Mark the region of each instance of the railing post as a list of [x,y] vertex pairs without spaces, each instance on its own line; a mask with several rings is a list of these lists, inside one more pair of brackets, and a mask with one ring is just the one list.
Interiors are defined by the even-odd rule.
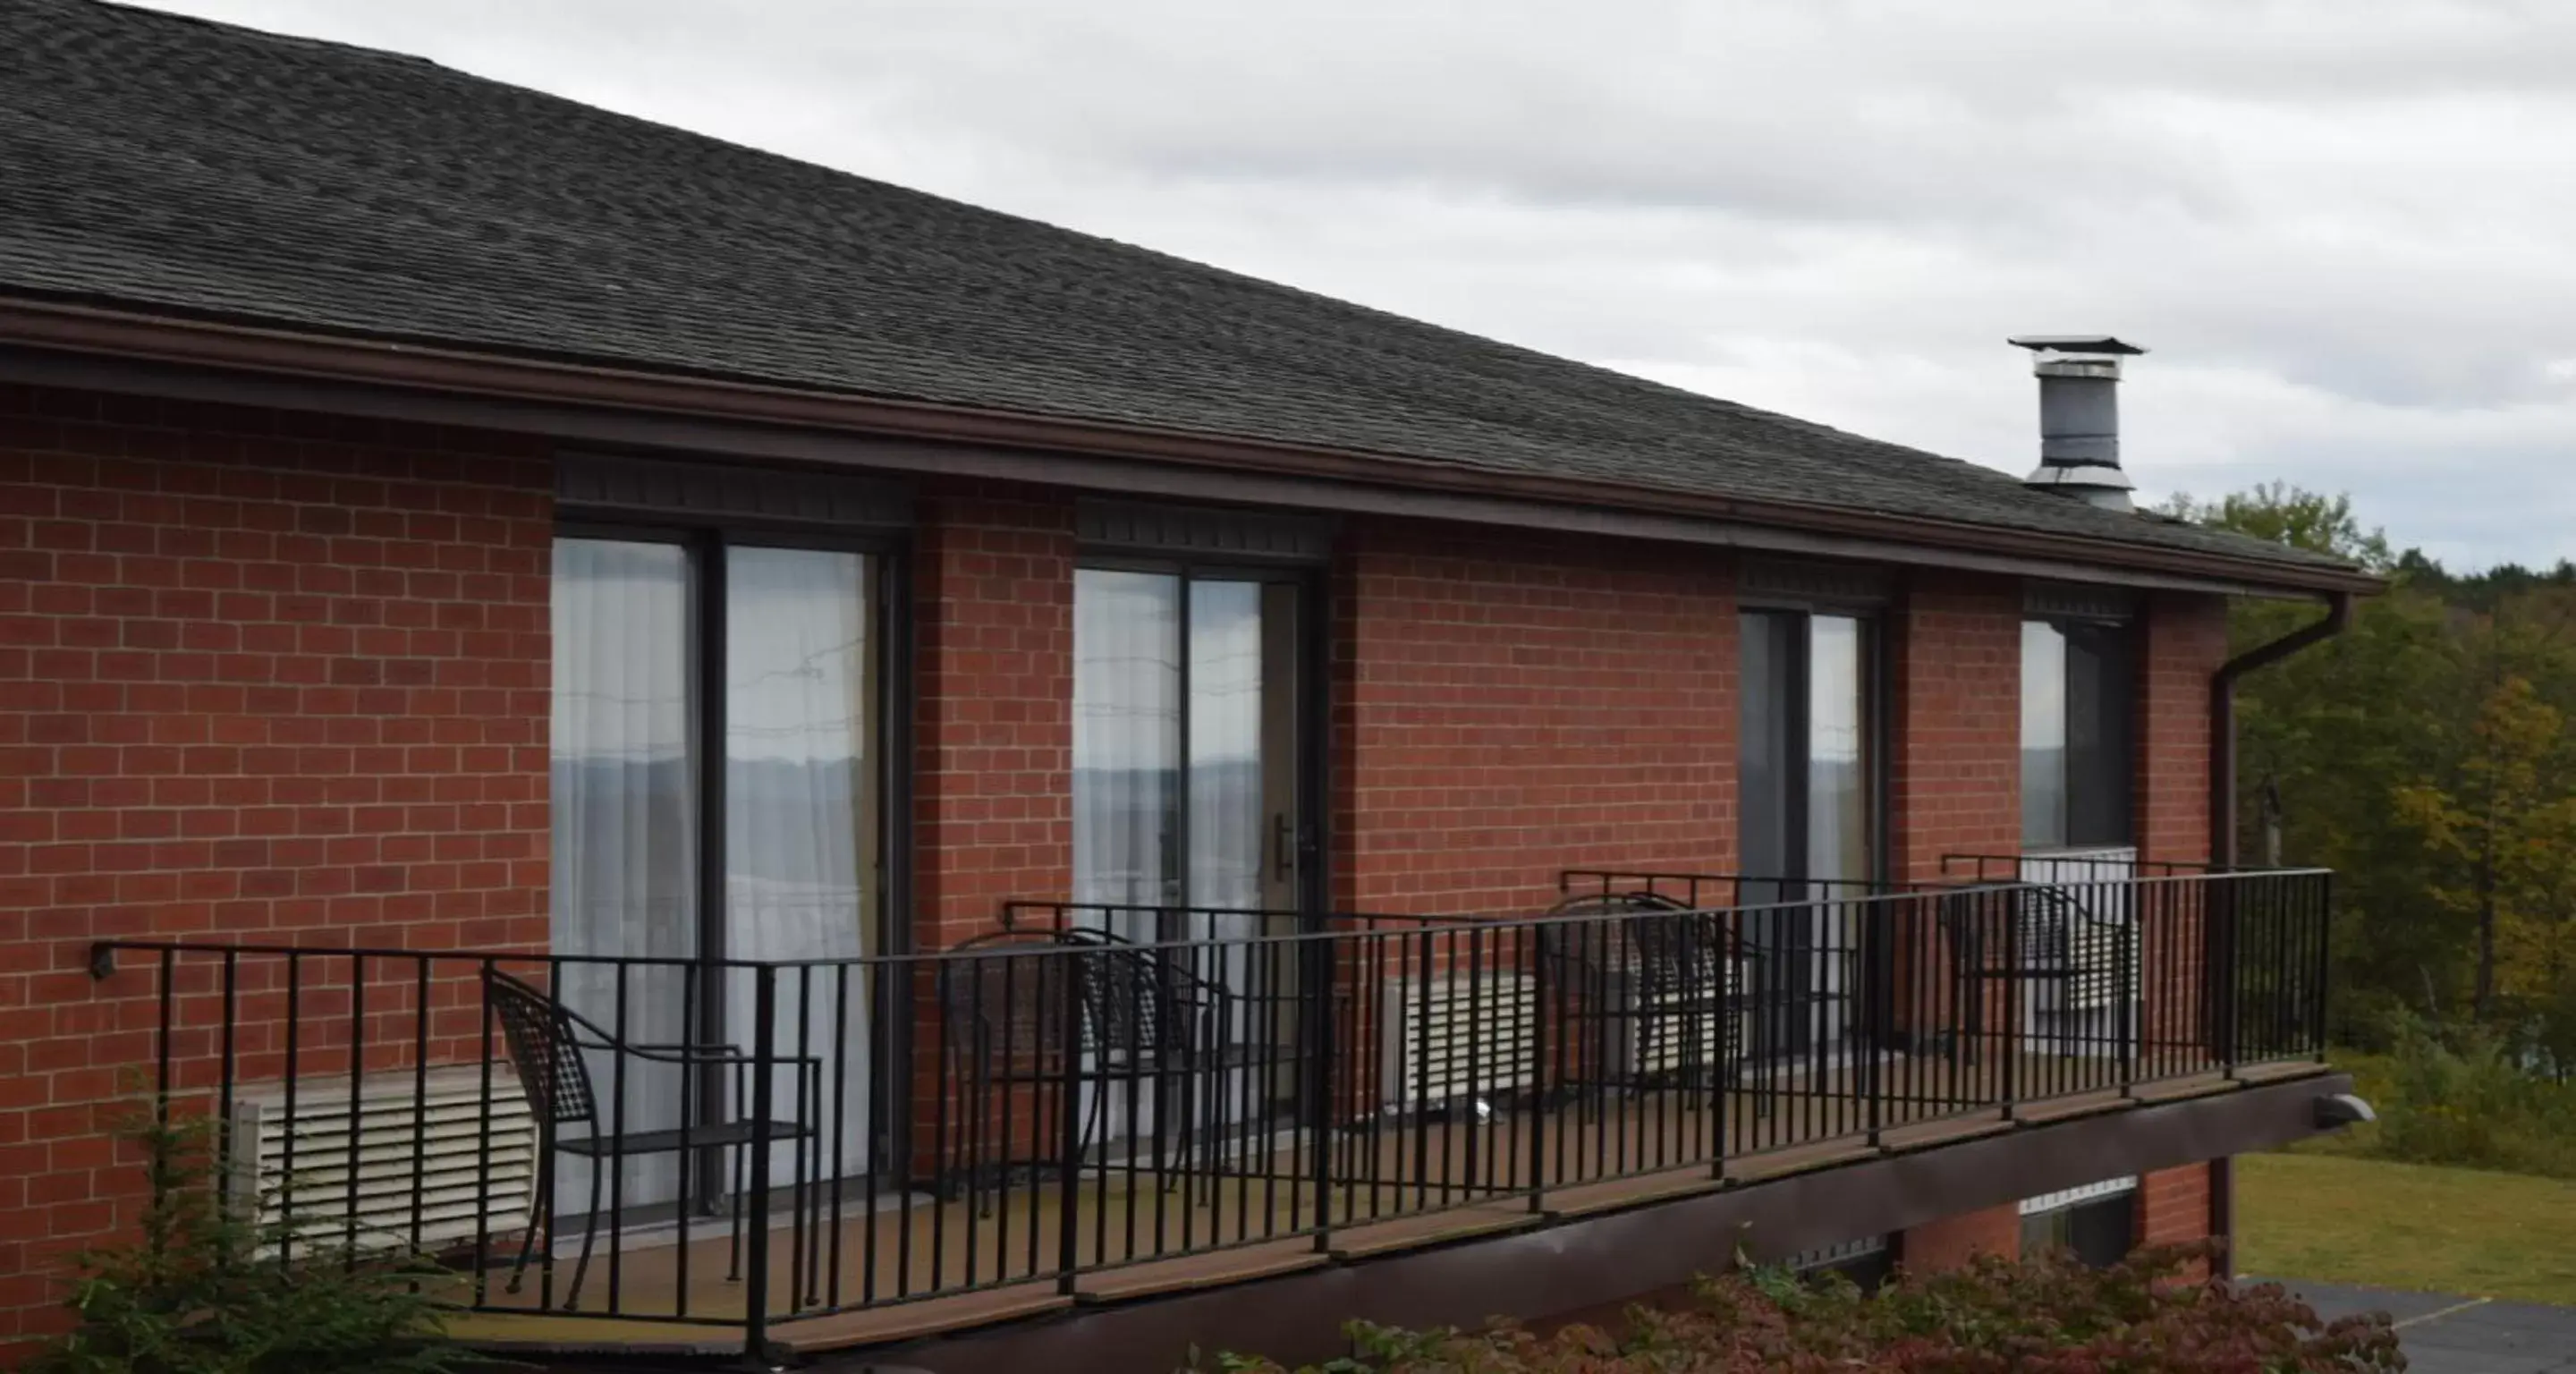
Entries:
[[773,1365],[766,1337],[771,1260],[770,1227],[771,1145],[769,1126],[774,1108],[775,967],[765,964],[754,966],[754,1030],[752,1056],[752,1135],[746,1205],[747,1257],[745,1285],[745,1343],[747,1358],[764,1365]]
[[2332,895],[2333,874],[2320,871],[2312,877],[2315,911],[2317,956],[2314,977],[2312,1047],[2319,1061],[2326,1059],[2331,1039],[2331,991],[2332,983],[2331,940],[2333,904]]
[[[1879,1145],[1883,1128],[1882,1101],[1885,1087],[1879,1067],[1893,1024],[1893,950],[1881,923],[1892,923],[1893,915],[1889,898],[1863,898],[1859,935],[1858,973],[1862,988],[1860,1033],[1856,1043],[1858,1082],[1863,1098],[1867,1142],[1873,1147]],[[1881,959],[1888,959],[1889,967],[1881,969]]]
[[[1080,1195],[1084,1111],[1080,1100],[1082,1081],[1082,992],[1091,973],[1081,961],[1095,956],[1081,949],[1062,949],[1038,956],[1041,1000],[1050,981],[1060,990],[1059,1058],[1062,1064],[1059,1093],[1058,1227],[1058,1288],[1068,1298],[1075,1295],[1079,1269]],[[1049,958],[1070,966],[1068,971],[1050,980],[1045,967]],[[968,1106],[980,1116],[984,1107],[977,1101]]]
[[2016,1105],[2020,1060],[2024,1050],[2024,1032],[2021,1002],[2026,973],[2022,935],[2024,910],[2033,889],[2020,884],[1995,891],[2002,903],[2005,943],[2004,979],[2005,991],[2001,1037],[2002,1057],[2000,1090],[2002,1119],[2013,1120]]
[[2235,1079],[2240,1048],[2242,1001],[2238,916],[2239,876],[2228,875],[2212,883],[2209,918],[2212,926],[2212,966],[2203,977],[2204,992],[2218,1002],[2211,1020],[2216,1043],[2212,1048],[2225,1077]]
[[[1371,925],[1359,924],[1348,944],[1333,938],[1311,938],[1306,941],[1316,995],[1300,1001],[1312,1023],[1308,1082],[1311,1086],[1311,1168],[1314,1191],[1315,1246],[1318,1253],[1330,1252],[1334,1096],[1346,1078],[1335,1073],[1333,1028],[1346,1000],[1341,984],[1341,961],[1353,955],[1376,958],[1378,940]],[[1363,973],[1368,966],[1354,960],[1348,1000],[1353,1009],[1354,1032],[1358,1031],[1358,999],[1375,986]],[[1353,1086],[1361,1080],[1357,1071],[1345,1076]]]
[[1529,1207],[1534,1214],[1543,1211],[1546,1187],[1545,1120],[1550,1091],[1548,1079],[1549,1024],[1554,1014],[1550,1001],[1549,961],[1547,948],[1548,928],[1543,925],[1523,928],[1524,948],[1531,950],[1533,969],[1533,998],[1532,1067],[1528,1119]]

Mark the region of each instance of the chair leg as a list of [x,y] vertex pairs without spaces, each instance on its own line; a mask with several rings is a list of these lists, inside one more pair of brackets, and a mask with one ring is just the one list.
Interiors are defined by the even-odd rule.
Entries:
[[553,1224],[553,1160],[550,1152],[540,1149],[541,1170],[537,1182],[534,1203],[505,1291],[514,1294],[520,1291],[540,1227],[550,1230]]
[[569,1312],[576,1308],[579,1293],[592,1255],[598,1228],[598,1216],[604,1168],[622,1168],[622,1157],[610,1155],[595,1163],[591,1170],[590,1199],[585,1218],[585,1231],[581,1251],[566,1296],[563,1310]]
[[730,1190],[732,1218],[730,1237],[730,1254],[727,1281],[740,1282],[743,1247],[744,1203],[744,1153],[748,1146],[736,1145],[733,1150],[733,1184]]

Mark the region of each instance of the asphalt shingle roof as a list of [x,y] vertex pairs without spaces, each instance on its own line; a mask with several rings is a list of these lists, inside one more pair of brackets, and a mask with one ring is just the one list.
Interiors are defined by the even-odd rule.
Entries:
[[1982,468],[466,75],[423,60],[81,0],[0,0],[0,292],[890,398],[1410,458],[1472,469],[1894,514],[2317,566],[2329,560],[2194,527],[2095,510]]

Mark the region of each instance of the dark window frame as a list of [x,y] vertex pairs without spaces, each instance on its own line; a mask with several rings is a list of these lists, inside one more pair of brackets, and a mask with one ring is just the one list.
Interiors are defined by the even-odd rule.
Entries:
[[2122,1262],[2137,1246],[2140,1233],[2138,1218],[2140,1191],[2133,1186],[2117,1192],[2020,1215],[2021,1250],[2026,1259],[2054,1250],[2070,1251],[2080,1262],[2095,1268],[2107,1268]]
[[[1810,702],[1812,690],[1812,620],[1819,616],[1853,619],[1863,627],[1862,704],[1868,761],[1864,783],[1870,830],[1868,880],[1885,882],[1893,870],[1891,770],[1889,766],[1897,654],[1891,640],[1895,622],[1883,601],[1745,593],[1737,601],[1738,672],[1747,619],[1756,616],[1793,617],[1802,628],[1789,677],[1788,726],[1792,752],[1791,773],[1803,779],[1810,765]],[[1790,835],[1803,836],[1807,829],[1807,790],[1802,781],[1793,794],[1783,826]],[[1753,876],[1808,879],[1804,844],[1793,845],[1786,872]],[[1736,725],[1739,737],[1735,773],[1741,782],[1742,694],[1747,688],[1739,675]],[[1738,796],[1737,869],[1743,869],[1743,798]]]
[[[2059,634],[2066,662],[2060,685],[2064,714],[2062,806],[2056,838],[2033,839],[2025,811],[2022,848],[2031,852],[2068,851],[2132,846],[2136,843],[2140,757],[2137,715],[2141,697],[2139,636],[2134,621],[2090,616],[2025,614],[2021,625],[2045,625]],[[2021,711],[2025,719],[2029,709],[2029,683],[2021,687]]]
[[[1078,549],[1074,569],[1142,573],[1176,577],[1179,581],[1183,642],[1178,664],[1179,731],[1186,751],[1190,725],[1190,691],[1187,619],[1191,584],[1202,581],[1290,586],[1296,590],[1297,623],[1292,629],[1299,658],[1292,688],[1296,757],[1290,762],[1297,790],[1297,816],[1293,824],[1297,877],[1291,896],[1302,928],[1320,929],[1328,905],[1330,737],[1331,719],[1327,569],[1306,559],[1260,559],[1104,546]],[[1188,807],[1183,804],[1174,820],[1173,860],[1186,870],[1189,840]]]
[[[876,957],[907,955],[917,948],[913,901],[913,778],[915,617],[911,605],[911,541],[904,533],[823,528],[802,521],[684,520],[657,513],[559,508],[550,541],[576,539],[663,544],[683,549],[691,572],[686,631],[693,732],[697,933],[701,958],[726,958],[726,801],[723,759],[726,550],[734,548],[790,549],[867,555],[878,697],[869,743],[875,750],[877,869],[870,894],[878,908]],[[869,1037],[887,1064],[910,1065],[913,1057],[913,980],[897,978],[892,998],[875,998]],[[892,1158],[891,1177],[911,1176],[911,1094],[892,1095],[886,1121],[870,1123],[872,1158]],[[725,1039],[728,1015],[719,978],[701,1000],[695,1038],[715,1043]],[[722,1152],[711,1149],[696,1163],[701,1191],[721,1189]],[[703,1104],[723,1101],[722,1069],[711,1066],[698,1094]]]

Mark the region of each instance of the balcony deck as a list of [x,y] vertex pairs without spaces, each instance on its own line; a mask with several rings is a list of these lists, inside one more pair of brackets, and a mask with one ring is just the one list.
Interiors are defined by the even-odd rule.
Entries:
[[[1795,899],[1739,908],[1700,905],[1738,880],[1615,875],[1543,914],[1486,918],[1011,904],[998,935],[968,948],[802,962],[105,941],[91,969],[128,1024],[152,1025],[150,1077],[171,1107],[227,1121],[226,1188],[257,1184],[262,1213],[323,1254],[344,1246],[478,1257],[439,1285],[461,1339],[530,1354],[789,1356],[891,1343],[1089,1305],[1115,1325],[1175,1309],[1118,1305],[1268,1277],[1365,1302],[1346,1266],[1444,1267],[1517,1251],[1452,1245],[1537,1228],[1627,1238],[1588,1263],[1636,1254],[1633,1209],[1662,1202],[1779,1240],[1843,1241],[1915,1205],[1992,1206],[2027,1169],[2069,1178],[2137,1138],[2088,1118],[2201,1094],[2241,1093],[2255,1149],[2313,1114],[2249,1084],[2324,1070],[2326,874],[2124,871],[2107,876],[1900,886],[1763,882]],[[565,1310],[586,1220],[547,1187],[593,1156],[704,1158],[653,1188],[584,1202],[609,1213],[577,1303]],[[2140,1118],[2172,1162],[2206,1146],[2197,1109]],[[737,1271],[730,1216],[696,1216],[721,1195],[767,1219]],[[1845,1216],[1820,1173],[1845,1165],[1881,1202]],[[548,1252],[513,1293],[508,1259],[533,1229]],[[645,1229],[655,1199],[693,1209],[686,1228]],[[1128,942],[1119,931],[1212,931],[1206,938]],[[1726,1256],[1701,1243],[1670,1252],[1703,1266]]]
[[[1229,1161],[1225,1175],[1161,1187],[1145,1172],[1129,1187],[1118,1164],[1089,1171],[1073,1199],[1078,1263],[1069,1283],[1062,1262],[1063,1191],[1055,1185],[1017,1186],[985,1204],[900,1193],[804,1242],[820,1260],[802,1303],[785,1277],[773,1277],[767,1336],[784,1353],[801,1356],[915,1339],[1090,1305],[1134,1300],[1515,1231],[1735,1186],[1749,1186],[1885,1154],[1927,1150],[2025,1126],[2209,1095],[2323,1073],[2323,1064],[2298,1059],[2134,1085],[2073,1089],[2000,1110],[1896,1109],[1879,1129],[1801,1133],[1796,1114],[1848,1099],[1849,1069],[1813,1096],[1776,1092],[1765,1106],[1750,1091],[1728,1095],[1730,1143],[1721,1169],[1703,1161],[1719,1116],[1707,1093],[1638,1094],[1593,1121],[1543,1120],[1541,1137],[1563,1130],[1565,1152],[1542,1163],[1545,1187],[1528,1159],[1529,1119],[1504,1113],[1481,1125],[1451,1120],[1377,1141],[1380,1183],[1331,1188],[1329,1226],[1317,1230],[1314,1186],[1290,1178],[1308,1159],[1297,1149]],[[727,1279],[730,1240],[717,1222],[693,1234],[686,1265],[668,1236],[630,1238],[614,1262],[619,1317],[541,1310],[539,1265],[518,1294],[504,1292],[505,1264],[487,1270],[482,1310],[458,1314],[449,1328],[457,1338],[497,1351],[716,1354],[740,1350],[744,1284]],[[2031,1056],[2016,1068],[2032,1081],[2079,1084],[2100,1065]],[[2000,1066],[1959,1079],[1947,1059],[1928,1055],[1912,1067],[1922,1080],[1966,1088],[1985,1084]],[[798,1238],[782,1216],[769,1235],[771,1275],[790,1275]],[[587,1280],[585,1306],[605,1303],[612,1264],[604,1242]],[[570,1273],[569,1253],[556,1260],[555,1292]]]

